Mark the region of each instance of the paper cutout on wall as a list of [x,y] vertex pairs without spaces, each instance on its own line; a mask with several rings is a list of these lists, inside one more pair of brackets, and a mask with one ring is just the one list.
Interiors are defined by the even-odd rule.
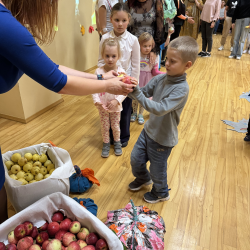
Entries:
[[55,25],[54,28],[55,31],[58,31],[58,26]]
[[245,133],[247,132],[248,124],[248,120],[247,120],[243,118],[243,119],[238,121],[238,122],[229,121],[227,120],[222,120],[225,124],[230,126],[234,128],[235,129],[227,129],[230,130],[235,131],[239,133]]
[[85,33],[85,29],[83,25],[80,25],[81,29],[82,37]]
[[241,94],[239,99],[246,99],[249,103],[250,101],[250,91],[248,92],[244,92]]
[[79,0],[75,0],[75,16],[80,15],[79,12]]
[[89,33],[91,33],[95,30],[94,29],[91,25],[89,28]]
[[96,13],[95,13],[97,1],[95,0],[93,0],[92,5],[92,13],[93,13],[91,17],[91,19],[92,25],[96,25]]

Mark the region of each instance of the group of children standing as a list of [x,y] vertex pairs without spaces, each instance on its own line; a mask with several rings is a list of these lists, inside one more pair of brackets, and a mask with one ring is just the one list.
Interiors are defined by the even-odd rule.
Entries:
[[[99,79],[105,73],[111,70],[115,71],[119,74],[124,73],[129,76],[133,77],[132,83],[137,85],[134,90],[128,97],[112,95],[107,93],[94,94],[93,97],[94,102],[99,112],[101,123],[101,129],[103,140],[102,157],[109,157],[110,145],[114,144],[114,151],[117,156],[122,155],[122,148],[127,146],[130,135],[130,121],[136,121],[137,118],[139,124],[144,124],[143,112],[145,108],[150,114],[150,118],[146,123],[135,145],[131,155],[131,162],[132,170],[135,180],[129,184],[129,189],[133,191],[137,191],[145,185],[153,184],[152,190],[144,195],[144,200],[151,203],[167,200],[169,199],[169,191],[167,181],[167,161],[172,149],[178,142],[178,132],[177,127],[180,120],[180,115],[184,107],[188,97],[189,88],[187,83],[185,71],[192,66],[196,59],[198,52],[198,44],[192,37],[180,37],[174,40],[168,45],[170,36],[169,35],[166,44],[168,47],[166,63],[166,74],[158,70],[159,57],[156,57],[155,63],[150,63],[149,55],[154,45],[154,38],[148,33],[143,33],[138,39],[126,30],[130,20],[129,10],[126,4],[118,3],[113,6],[110,19],[113,26],[113,30],[103,35],[100,44],[100,50],[98,64],[99,68],[95,71]],[[150,173],[146,167],[147,161],[150,161]],[[136,114],[139,105],[139,115]],[[133,111],[131,116],[132,107]]]

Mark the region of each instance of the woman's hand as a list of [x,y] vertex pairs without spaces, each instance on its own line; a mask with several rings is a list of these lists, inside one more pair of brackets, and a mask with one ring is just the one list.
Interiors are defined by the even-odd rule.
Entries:
[[194,24],[195,22],[193,17],[188,17],[187,21],[191,24]]
[[235,23],[232,24],[232,29],[236,28],[235,27]]
[[108,110],[112,111],[114,109],[118,106],[119,102],[115,99],[107,103],[106,108],[107,106]]
[[215,24],[215,22],[212,22],[210,28],[214,28]]
[[113,79],[105,80],[105,86],[106,84],[105,91],[106,92],[117,95],[126,95],[132,92],[133,92],[133,88],[137,86],[134,84],[126,84],[122,82],[122,79],[124,78],[115,78]]
[[156,54],[154,52],[150,52],[149,56],[150,62],[150,64],[154,64],[156,59]]
[[103,75],[104,79],[106,80],[114,78],[119,75],[118,74],[118,73],[113,70],[112,70],[104,74]]

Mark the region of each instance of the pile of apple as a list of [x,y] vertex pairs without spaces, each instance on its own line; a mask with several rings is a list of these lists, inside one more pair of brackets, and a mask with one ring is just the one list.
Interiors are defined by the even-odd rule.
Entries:
[[23,185],[36,182],[45,179],[49,177],[55,169],[55,165],[48,159],[47,155],[43,154],[42,155],[27,153],[22,157],[20,153],[16,153],[11,156],[11,160],[5,162],[5,166],[7,167],[10,178],[20,181]]
[[90,233],[87,228],[81,228],[81,224],[77,221],[73,221],[65,216],[59,211],[52,216],[52,222],[50,223],[46,222],[44,225],[37,229],[31,222],[27,221],[22,224],[18,225],[15,229],[8,234],[8,240],[9,244],[5,246],[4,242],[0,242],[0,250],[44,250],[108,250],[108,245],[104,239],[100,239],[96,233]]

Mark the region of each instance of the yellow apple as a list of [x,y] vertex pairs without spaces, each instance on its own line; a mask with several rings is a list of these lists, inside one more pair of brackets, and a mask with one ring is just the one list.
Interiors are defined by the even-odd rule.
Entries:
[[42,167],[41,169],[40,167],[40,173],[43,173],[41,174],[46,175],[48,171],[47,171],[46,167]]
[[19,166],[21,166],[21,167],[25,165],[27,163],[27,159],[23,157],[21,157],[18,161]]
[[24,171],[20,171],[16,174],[17,178],[17,179],[24,178],[25,180],[26,173]]
[[5,164],[8,170],[12,169],[11,168],[14,164],[14,162],[10,161],[6,161]]
[[33,180],[28,182],[30,183],[28,184],[38,182],[35,180]]
[[23,170],[27,173],[30,173],[33,166],[29,163],[28,163],[23,166]]
[[51,177],[50,176],[50,174],[46,174],[44,177],[44,179]]
[[49,172],[50,176],[52,174],[55,169],[51,169]]
[[9,176],[13,174],[11,170],[9,170],[8,173]]
[[33,167],[37,167],[41,168],[42,167],[42,163],[39,161],[35,161],[37,162],[33,163]]
[[11,176],[10,174],[10,178],[15,179],[13,180],[17,180],[18,179],[16,175],[12,174]]
[[45,168],[46,167],[50,164],[51,164],[53,163],[49,160],[47,160],[44,164]]
[[40,173],[39,173],[35,176],[35,180],[38,181],[42,180],[43,179],[43,175]]
[[31,172],[31,174],[35,175],[34,176],[38,174],[40,172],[40,168],[38,167],[32,167]]
[[47,170],[50,171],[51,169],[55,169],[55,165],[54,164],[50,164],[47,166]]
[[39,155],[38,154],[34,154],[32,158],[34,162],[35,161],[38,161],[39,159]]
[[11,160],[16,163],[17,163],[20,158],[21,158],[21,154],[17,153],[16,153],[11,156]]
[[39,161],[42,163],[45,163],[47,160],[48,159],[46,155],[44,154],[43,154],[39,157]]
[[34,175],[30,174],[32,173],[27,173],[25,177],[25,180],[29,182],[33,180],[34,179]]
[[11,168],[12,173],[15,174],[17,174],[20,170],[21,172],[21,167],[18,165],[13,165]]
[[28,160],[26,161],[30,161],[34,158],[33,157],[31,153],[27,153],[23,156]]
[[19,178],[21,179],[16,179],[21,182],[22,182],[22,185],[25,185],[29,183],[23,178]]

